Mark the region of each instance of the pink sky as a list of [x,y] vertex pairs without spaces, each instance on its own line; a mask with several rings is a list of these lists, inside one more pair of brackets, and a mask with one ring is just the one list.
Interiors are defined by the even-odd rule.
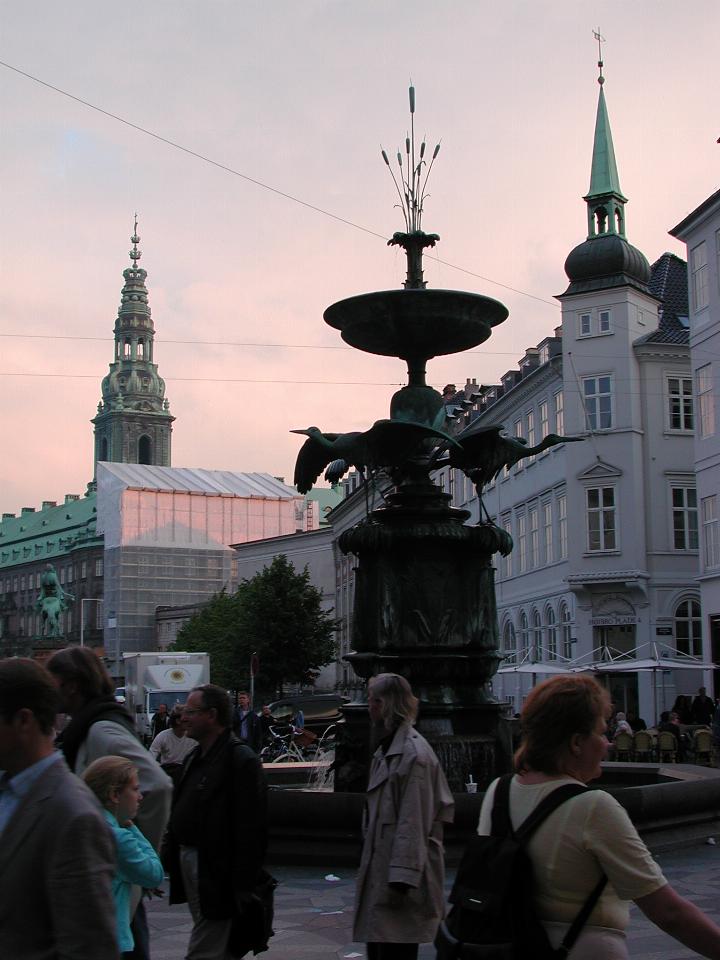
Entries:
[[[562,264],[571,248],[583,239],[597,88],[596,50],[591,31],[599,22],[603,33],[607,99],[627,214],[628,238],[652,261],[664,251],[684,252],[666,231],[718,187],[717,41],[720,17],[717,0],[697,0],[687,11],[670,1],[509,0],[504,4],[386,0],[257,0],[161,0],[138,7],[83,0],[67,4],[38,0],[4,11],[0,60],[260,181],[388,237],[402,225],[379,145],[393,152],[406,134],[408,80],[417,88],[416,131],[443,145],[432,178],[423,226],[441,235],[437,256],[488,278],[487,282],[426,259],[426,277],[432,286],[463,288],[499,298],[510,308],[510,318],[478,352],[430,361],[429,382],[495,381],[561,320],[552,298],[566,287]],[[301,439],[288,430],[315,424],[331,432],[365,428],[388,413],[389,398],[406,374],[402,362],[339,349],[340,335],[321,320],[326,305],[354,293],[399,286],[404,276],[402,256],[382,241],[225,173],[0,66],[1,262],[0,312],[1,510],[10,511],[83,491],[93,472],[91,423],[112,352],[112,335],[135,209],[156,332],[155,355],[175,420],[173,465],[266,472],[290,478]],[[211,346],[169,340],[312,345],[316,348]],[[538,300],[504,289],[489,279],[532,293]]]

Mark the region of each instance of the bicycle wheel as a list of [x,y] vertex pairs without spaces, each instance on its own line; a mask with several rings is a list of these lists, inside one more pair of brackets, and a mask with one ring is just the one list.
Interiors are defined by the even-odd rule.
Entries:
[[280,754],[271,761],[272,764],[284,762],[293,762],[295,758],[286,752]]

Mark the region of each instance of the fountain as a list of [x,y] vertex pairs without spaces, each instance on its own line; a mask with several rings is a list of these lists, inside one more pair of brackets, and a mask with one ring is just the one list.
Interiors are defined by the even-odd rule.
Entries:
[[[396,357],[407,362],[408,382],[391,399],[389,420],[379,420],[366,433],[324,434],[315,426],[299,432],[308,437],[298,457],[294,479],[301,493],[308,490],[327,466],[326,478],[335,480],[353,465],[369,478],[382,476],[391,487],[383,505],[339,538],[340,549],[357,557],[352,643],[355,651],[346,657],[362,680],[387,670],[406,676],[421,702],[418,728],[434,746],[453,790],[461,792],[471,776],[481,785],[509,766],[510,736],[501,717],[502,705],[493,699],[488,685],[499,664],[493,554],[512,550],[510,535],[487,519],[474,526],[465,525],[470,512],[452,507],[451,498],[432,481],[431,472],[448,463],[471,477],[478,491],[505,467],[537,451],[522,440],[501,436],[501,426],[465,430],[453,437],[446,433],[446,410],[441,394],[426,383],[426,363],[433,357],[461,352],[481,345],[508,315],[505,305],[489,297],[455,290],[427,289],[423,274],[423,250],[436,244],[440,237],[422,231],[421,222],[428,178],[440,146],[426,160],[426,142],[416,149],[414,129],[415,93],[410,87],[410,134],[405,141],[405,155],[397,151],[397,177],[385,150],[381,151],[399,195],[406,228],[388,241],[405,249],[408,272],[402,289],[366,293],[342,300],[326,308],[324,318],[351,347],[374,354]],[[336,790],[364,790],[368,736],[365,704],[352,704],[344,708],[346,722],[336,761]]]

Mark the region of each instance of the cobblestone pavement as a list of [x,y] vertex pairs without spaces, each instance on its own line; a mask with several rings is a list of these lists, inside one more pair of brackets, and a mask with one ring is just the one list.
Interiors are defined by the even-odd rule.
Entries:
[[[260,955],[264,960],[365,960],[363,946],[353,943],[351,937],[354,884],[353,871],[344,868],[328,869],[305,867],[270,867],[280,883],[276,891],[275,935],[267,952]],[[666,876],[679,892],[690,899],[720,924],[720,846],[700,844],[660,854],[657,858]],[[166,900],[154,900],[148,905],[153,960],[183,960],[191,924],[186,906],[168,906]],[[660,931],[633,906],[628,936],[629,952],[633,960],[683,960],[697,956]],[[429,944],[420,949],[420,960],[434,960],[434,951]]]

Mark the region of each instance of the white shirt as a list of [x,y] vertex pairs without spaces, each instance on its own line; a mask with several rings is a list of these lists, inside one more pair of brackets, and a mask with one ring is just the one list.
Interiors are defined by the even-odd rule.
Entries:
[[149,748],[150,753],[161,765],[172,763],[181,764],[192,750],[197,746],[197,741],[187,736],[178,737],[172,729],[168,728],[158,734],[152,742]]

